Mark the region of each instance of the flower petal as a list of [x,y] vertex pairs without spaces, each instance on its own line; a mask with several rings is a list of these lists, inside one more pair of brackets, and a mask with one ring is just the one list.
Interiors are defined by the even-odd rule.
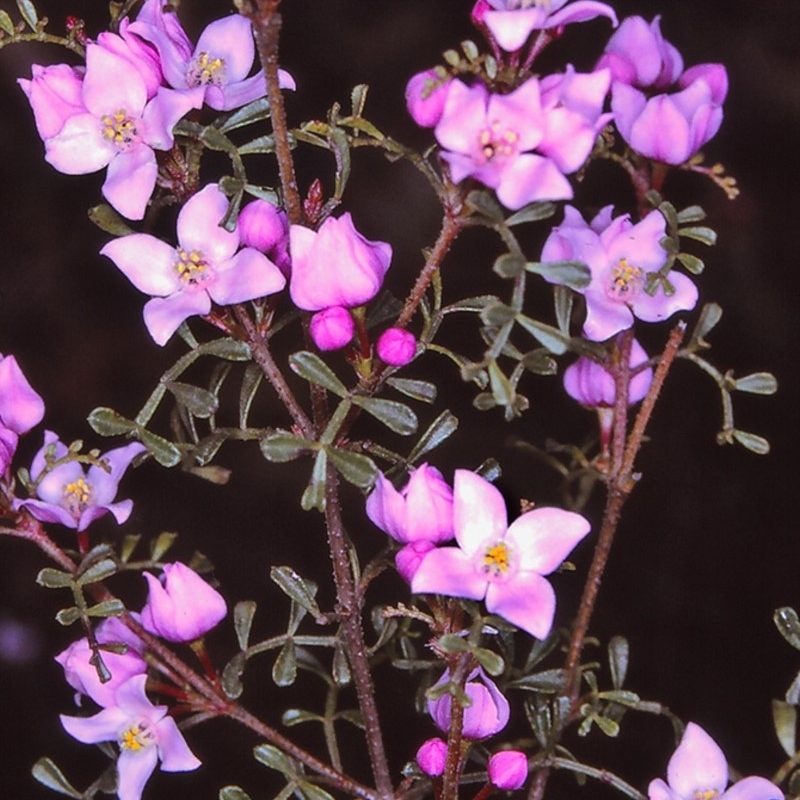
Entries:
[[722,794],[728,782],[728,768],[726,758],[718,745],[699,725],[689,722],[679,745],[670,759],[667,770],[667,777],[669,785],[677,794],[684,798],[694,797],[696,791],[715,791]]
[[668,295],[660,284],[654,296],[652,296],[643,291],[638,295],[632,305],[633,313],[640,319],[647,322],[654,322],[664,320],[678,311],[692,310],[698,301],[698,291],[696,286],[687,276],[677,272],[670,272],[668,279],[675,291]]
[[783,800],[784,795],[778,787],[765,778],[757,776],[750,776],[742,779],[729,788],[724,794],[724,800]]
[[456,547],[445,547],[432,550],[424,556],[411,581],[412,592],[416,594],[426,593],[437,594],[480,600],[486,594],[487,582],[477,571],[472,561],[466,554]]
[[277,266],[264,255],[253,248],[243,248],[229,260],[217,266],[216,278],[207,286],[207,291],[214,301],[221,305],[238,303],[277,293],[283,289],[287,281]]
[[98,714],[88,717],[74,717],[63,715],[59,717],[64,728],[69,734],[82,743],[93,744],[108,741],[116,741],[118,734],[129,718],[126,712],[116,706],[101,710]]
[[126,152],[120,152],[109,162],[106,178],[102,188],[103,195],[116,210],[129,219],[136,220],[143,219],[148,203],[155,187],[158,170],[154,151],[147,145],[141,144]]
[[513,522],[504,537],[520,556],[520,567],[524,570],[532,570],[542,575],[547,575],[559,566],[580,540],[587,535],[591,527],[589,521],[579,514],[557,508],[545,507],[535,509],[524,514]]
[[498,489],[482,477],[468,470],[456,470],[454,480],[454,504],[453,508],[455,537],[459,545],[467,555],[472,556],[486,543],[494,543],[502,538],[507,528],[507,511],[504,499]]
[[102,137],[98,120],[93,114],[77,114],[68,118],[57,135],[45,141],[45,159],[57,170],[66,174],[89,174],[106,167],[119,151]]
[[16,359],[12,354],[4,358],[0,355],[0,419],[3,425],[17,434],[23,434],[41,422],[44,415],[45,408],[43,400],[33,389],[20,368]]
[[121,110],[132,117],[139,117],[144,109],[147,101],[147,90],[145,82],[140,73],[131,67],[130,62],[98,44],[88,43],[86,50],[86,61],[87,65],[83,88],[83,99],[88,110],[97,116],[114,113]]
[[205,258],[214,265],[231,258],[239,247],[239,235],[237,230],[230,232],[221,227],[220,223],[227,212],[229,203],[227,198],[215,184],[209,184],[188,200],[178,215],[177,226],[177,235],[180,245],[188,251],[195,250],[202,252]]
[[157,748],[151,745],[136,752],[129,749],[123,749],[117,762],[118,780],[117,796],[119,800],[140,800],[145,784],[155,769],[158,759]]
[[539,639],[544,639],[550,632],[555,614],[556,602],[555,593],[548,580],[535,572],[520,570],[505,582],[490,583],[486,595],[486,607],[489,612],[500,616]]
[[211,309],[211,299],[205,291],[199,292],[179,292],[168,297],[164,298],[155,297],[146,303],[144,309],[144,318],[145,324],[153,339],[156,343],[163,346],[177,329],[184,320],[191,316],[208,314]]
[[103,247],[100,252],[111,259],[140,292],[153,296],[167,296],[179,291],[182,287],[175,265],[177,258],[175,249],[166,243],[148,234],[135,233],[112,240]]
[[161,770],[169,772],[178,772],[194,770],[200,766],[202,762],[191,752],[173,717],[166,716],[157,724],[158,750],[161,761]]

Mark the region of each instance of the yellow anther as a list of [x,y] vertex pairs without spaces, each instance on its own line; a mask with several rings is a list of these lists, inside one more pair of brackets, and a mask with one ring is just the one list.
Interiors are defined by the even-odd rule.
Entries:
[[113,113],[101,116],[101,134],[105,140],[109,141],[122,150],[128,149],[137,141],[138,135],[136,120],[128,114],[125,109],[119,109]]
[[212,57],[208,52],[202,51],[193,58],[188,68],[186,77],[188,85],[192,87],[209,84],[221,86],[225,81],[225,59]]
[[482,567],[484,572],[496,576],[505,575],[508,571],[511,565],[511,555],[508,547],[504,542],[499,542],[486,548],[482,562]]
[[121,749],[135,752],[139,752],[155,742],[156,738],[150,724],[145,720],[140,720],[119,734],[118,741]]
[[624,302],[633,300],[642,284],[644,276],[644,270],[629,263],[627,259],[623,258],[611,269],[607,286],[607,292],[611,297]]
[[71,507],[84,508],[90,502],[92,491],[91,485],[82,477],[75,481],[65,484],[62,491],[66,504]]
[[183,283],[194,286],[202,284],[210,277],[209,272],[209,266],[201,251],[193,250],[188,252],[181,248],[177,249],[178,259],[175,263],[174,267],[179,277]]
[[698,800],[712,800],[719,795],[718,790],[713,789],[701,790],[697,789],[694,793],[694,797]]
[[500,121],[494,120],[489,127],[480,131],[478,141],[483,155],[487,162],[497,156],[509,157],[515,154],[520,135],[512,129],[502,129]]

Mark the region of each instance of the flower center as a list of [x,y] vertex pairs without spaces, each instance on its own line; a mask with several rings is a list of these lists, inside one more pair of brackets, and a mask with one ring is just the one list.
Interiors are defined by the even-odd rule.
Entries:
[[74,481],[64,485],[62,492],[64,505],[69,512],[75,516],[79,516],[86,509],[90,502],[92,494],[92,486],[82,477]]
[[697,800],[714,800],[719,794],[718,790],[714,789],[709,789],[705,790],[699,789],[694,791],[694,798]]
[[134,752],[138,752],[156,743],[156,736],[152,726],[147,720],[139,720],[119,734],[118,741],[121,749]]
[[182,283],[188,288],[200,288],[208,282],[212,275],[210,267],[202,252],[197,250],[193,250],[188,252],[182,248],[177,249],[178,259],[175,263],[174,267]]
[[125,109],[119,109],[113,113],[101,116],[101,134],[103,139],[111,143],[118,149],[124,152],[130,150],[139,140],[136,119],[128,114]]
[[498,542],[487,547],[480,563],[480,571],[487,579],[492,580],[502,579],[507,576],[512,566],[513,554],[508,545],[504,542]]
[[479,135],[479,142],[480,152],[486,163],[496,158],[507,158],[516,154],[520,136],[515,130],[508,128],[503,129],[499,121],[494,121],[489,127],[482,130]]
[[225,59],[211,57],[208,52],[202,51],[192,59],[187,69],[186,80],[189,87],[204,86],[210,84],[217,86],[225,85],[226,79]]
[[638,294],[642,286],[644,278],[644,270],[630,263],[623,257],[618,263],[611,268],[606,288],[606,293],[611,299],[625,303],[631,303]]

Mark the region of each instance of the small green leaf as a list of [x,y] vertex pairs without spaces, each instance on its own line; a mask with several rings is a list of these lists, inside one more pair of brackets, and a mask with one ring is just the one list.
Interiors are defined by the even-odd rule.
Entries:
[[474,657],[483,669],[491,675],[496,677],[502,674],[505,668],[505,663],[502,657],[496,653],[485,648],[476,648],[473,652]]
[[566,686],[567,676],[566,670],[559,668],[554,668],[537,673],[525,676],[509,683],[509,686],[533,692],[549,694],[556,694],[564,690]]
[[466,205],[489,220],[495,223],[504,222],[504,214],[502,209],[495,199],[487,191],[473,190],[467,196],[466,201]]
[[179,535],[174,532],[161,532],[155,540],[151,541],[149,549],[150,551],[150,557],[152,561],[159,561],[164,554],[172,547]]
[[230,338],[224,337],[202,344],[199,348],[204,355],[209,355],[231,361],[240,362],[252,361],[252,355],[250,349],[246,343]]
[[238,786],[229,785],[220,789],[218,800],[251,800],[250,796]]
[[243,692],[244,688],[241,678],[246,665],[246,654],[242,652],[237,654],[228,662],[223,670],[221,680],[222,688],[226,696],[231,699],[238,699]]
[[447,49],[449,50],[444,51],[442,55],[444,60],[449,64],[454,67],[459,66],[461,62],[461,58],[460,54],[456,51],[452,49]]
[[795,706],[800,705],[800,673],[797,674],[790,686],[787,690],[785,696],[785,701],[790,704]]
[[87,418],[88,423],[98,435],[105,437],[127,434],[137,429],[136,423],[124,417],[117,412],[110,408],[102,407],[98,407],[93,410]]
[[714,246],[717,241],[717,233],[712,229],[705,226],[695,226],[678,229],[679,236],[689,238],[702,243],[708,246]]
[[407,406],[398,402],[378,398],[354,396],[351,401],[376,418],[393,431],[401,435],[409,435],[415,432],[418,426],[418,419],[412,410]]
[[677,217],[677,222],[680,224],[685,224],[699,222],[706,218],[706,214],[700,206],[696,205],[692,205],[678,212]]
[[556,204],[548,202],[535,202],[525,206],[510,216],[505,220],[505,224],[510,227],[527,222],[533,222],[542,220],[552,217],[556,210]]
[[776,699],[772,699],[772,716],[777,738],[780,744],[787,756],[793,757],[797,751],[796,739],[797,723],[797,709],[791,704]]
[[629,661],[629,645],[627,640],[621,636],[613,636],[608,643],[608,658],[612,684],[615,689],[619,689],[623,686],[627,673]]
[[263,187],[247,183],[244,188],[246,193],[252,196],[270,203],[271,204],[277,206],[279,203],[279,195],[275,190],[269,187]]
[[422,435],[412,450],[409,456],[409,462],[414,463],[431,451],[441,443],[452,435],[458,427],[458,419],[449,410],[445,410],[436,418]]
[[286,778],[291,779],[295,777],[297,772],[292,762],[277,748],[268,744],[262,744],[255,747],[253,752],[256,760],[260,763],[274,770],[281,772]]
[[100,618],[117,617],[125,612],[125,607],[121,600],[115,598],[100,602],[90,607],[86,611],[87,616],[91,617]]
[[307,611],[316,619],[322,616],[320,609],[315,599],[316,587],[305,580],[288,566],[271,567],[270,577],[279,587],[283,592]]
[[246,600],[238,602],[235,606],[233,616],[234,626],[239,646],[241,650],[247,650],[253,619],[257,606],[256,601]]
[[537,349],[524,354],[521,358],[521,364],[528,370],[536,374],[543,375],[555,375],[557,372],[557,362],[549,355],[548,351],[541,349]]
[[61,609],[56,615],[56,621],[63,626],[68,626],[74,624],[80,617],[80,613],[77,607],[72,607]]
[[263,374],[260,368],[257,364],[253,363],[246,366],[242,379],[239,400],[239,426],[243,429],[248,427],[248,419],[251,407],[259,387],[263,379]]
[[173,381],[164,383],[167,388],[181,405],[185,406],[189,413],[201,419],[205,419],[213,415],[218,409],[218,399],[208,390],[189,384]]
[[272,669],[272,677],[275,684],[281,687],[292,685],[295,681],[297,673],[297,664],[296,651],[294,640],[289,638],[279,652]]
[[739,391],[764,395],[772,395],[777,391],[778,385],[775,376],[767,372],[758,372],[739,378],[735,380],[735,389]]
[[783,607],[776,610],[774,614],[773,619],[779,631],[790,644],[800,651],[800,619],[797,613],[793,608],[787,607]]
[[767,439],[758,435],[736,429],[732,431],[732,435],[737,442],[752,452],[759,455],[767,455],[770,451],[770,445]]
[[294,372],[309,382],[322,386],[334,394],[342,398],[347,395],[347,388],[320,357],[313,353],[306,351],[301,351],[289,356],[289,365]]
[[309,711],[300,709],[287,709],[283,714],[281,718],[282,724],[288,727],[292,727],[296,725],[308,722],[323,722],[324,718],[319,715]]
[[350,483],[364,489],[371,487],[374,483],[378,474],[377,466],[368,456],[343,449],[330,447],[327,451],[330,461],[341,475]]
[[574,297],[573,293],[566,286],[556,285],[554,288],[554,307],[558,328],[564,336],[569,337],[570,333],[570,326]]
[[136,232],[129,226],[122,216],[117,213],[109,204],[101,204],[88,209],[88,216],[90,221],[103,231],[119,238]]
[[516,314],[514,309],[502,302],[497,302],[485,307],[481,313],[481,320],[487,325],[500,327],[513,320]]
[[124,536],[120,550],[120,559],[123,563],[127,563],[129,561],[142,537],[141,534],[128,534]]
[[16,34],[16,30],[14,26],[13,22],[11,18],[6,11],[0,9],[0,28],[6,33],[12,36]]
[[450,654],[466,652],[471,649],[468,641],[463,637],[456,634],[445,634],[438,639],[436,643],[437,648],[446,654]]
[[701,275],[705,268],[705,264],[703,260],[691,254],[683,252],[679,252],[676,257],[679,262],[690,272],[695,275]]
[[641,699],[639,695],[631,691],[615,689],[616,690],[607,691],[598,693],[598,698],[610,702],[629,707],[638,707]]
[[351,90],[351,104],[352,114],[354,117],[358,117],[362,116],[366,102],[369,86],[366,84],[358,84]]
[[37,12],[33,4],[30,0],[15,0],[22,16],[25,21],[33,31],[38,31],[38,24],[39,20]]
[[31,770],[32,776],[41,784],[54,791],[67,796],[80,799],[84,796],[73,787],[53,761],[46,757],[41,757],[33,766]]
[[502,278],[511,279],[516,278],[525,270],[526,264],[524,257],[518,254],[509,252],[501,255],[495,261],[493,265],[493,271]]
[[259,445],[262,453],[267,460],[272,462],[281,463],[292,461],[304,453],[314,448],[315,443],[284,431],[278,431],[260,440]]
[[239,155],[260,154],[269,154],[275,152],[275,137],[272,135],[262,135],[238,147]]
[[344,686],[349,685],[352,679],[348,660],[346,654],[341,646],[337,646],[334,651],[332,662],[332,676],[335,683],[339,686]]
[[107,579],[117,572],[117,565],[113,560],[106,558],[94,564],[77,577],[77,585],[84,586]]
[[715,303],[708,303],[704,305],[697,323],[692,335],[691,340],[702,346],[708,347],[705,338],[718,323],[722,316],[722,307]]
[[220,131],[227,133],[231,131],[269,118],[270,114],[270,109],[269,104],[266,98],[260,98],[242,107],[229,116],[219,127]]
[[51,568],[43,568],[38,574],[35,581],[41,586],[48,588],[64,588],[72,586],[73,582],[73,576],[69,573]]
[[147,430],[142,428],[137,433],[138,437],[159,464],[166,467],[173,467],[180,463],[181,457],[180,450],[173,444],[162,437]]
[[559,355],[567,351],[570,339],[556,328],[533,319],[523,314],[518,314],[516,318],[517,322],[541,344],[554,354]]
[[579,290],[586,288],[591,280],[591,274],[587,265],[582,262],[573,260],[562,260],[550,262],[527,262],[525,268],[528,272],[542,276],[550,283],[567,286],[572,289]]
[[470,40],[461,41],[461,46],[462,50],[469,61],[475,61],[479,56],[480,52],[476,44]]
[[321,512],[325,511],[326,500],[327,452],[323,447],[317,453],[315,458],[311,476],[308,484],[301,498],[301,506],[304,510],[308,511],[314,508]]
[[407,396],[419,401],[427,403],[431,403],[435,402],[437,395],[437,390],[436,385],[427,381],[389,377],[386,382],[396,390]]
[[620,728],[619,723],[612,719],[601,715],[596,715],[593,720],[604,734],[610,737],[616,737],[619,733]]

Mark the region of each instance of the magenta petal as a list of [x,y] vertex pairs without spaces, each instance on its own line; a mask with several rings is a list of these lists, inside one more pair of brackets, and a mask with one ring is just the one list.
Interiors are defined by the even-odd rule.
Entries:
[[12,354],[4,358],[0,355],[0,418],[2,425],[8,428],[16,434],[24,434],[42,421],[45,409],[43,400],[32,388],[19,367],[16,359]]
[[103,195],[116,210],[129,219],[138,220],[143,218],[149,201],[155,187],[158,169],[154,152],[150,147],[142,144],[126,152],[119,152],[111,161],[108,166],[106,178],[102,188]]
[[252,68],[255,56],[255,48],[250,20],[241,14],[231,14],[209,24],[200,35],[195,50],[195,54],[207,53],[210,59],[223,58],[227,83],[235,83],[244,79]]
[[188,251],[197,250],[214,265],[231,258],[238,248],[239,242],[239,231],[230,232],[221,227],[220,223],[228,209],[228,200],[216,184],[209,184],[188,200],[178,215],[177,226],[177,235],[180,245]]
[[550,29],[573,23],[591,20],[599,16],[604,16],[611,20],[614,27],[619,24],[614,10],[606,4],[592,0],[576,0],[576,2],[570,3],[567,7],[552,14],[548,18],[546,27]]
[[370,520],[379,528],[400,543],[406,544],[409,540],[407,534],[405,521],[406,513],[406,500],[394,487],[392,483],[381,473],[379,473],[373,490],[368,497],[366,503],[366,513]]
[[729,788],[724,794],[724,800],[783,800],[784,796],[780,789],[768,780],[762,777],[756,776],[750,776],[742,779]]
[[60,506],[45,502],[33,499],[27,499],[23,501],[15,501],[14,508],[25,508],[37,519],[44,522],[52,522],[60,524],[70,528],[77,528],[77,523],[73,516],[65,509]]
[[520,570],[507,581],[490,584],[486,594],[486,607],[489,612],[500,616],[538,639],[544,639],[550,632],[555,614],[556,604],[555,592],[547,579],[534,572]]
[[144,305],[144,320],[149,332],[156,343],[163,346],[177,329],[184,320],[191,316],[208,314],[211,309],[211,299],[205,291],[199,292],[179,292],[166,298],[153,298]]
[[127,749],[123,749],[117,762],[118,782],[117,796],[119,800],[140,800],[147,781],[155,770],[158,759],[157,749],[153,746],[149,746],[138,752]]
[[686,276],[677,272],[669,272],[668,279],[676,291],[668,296],[660,284],[654,296],[652,296],[643,291],[638,295],[633,304],[633,311],[636,317],[647,322],[656,322],[666,319],[678,311],[690,310],[694,308],[698,299],[698,290],[694,283]]
[[72,461],[57,466],[45,475],[39,483],[36,490],[38,497],[45,502],[57,505],[63,500],[65,486],[84,477],[83,467],[77,461]]
[[467,555],[472,556],[479,551],[484,544],[496,542],[502,538],[507,528],[507,511],[504,499],[498,489],[482,477],[468,470],[456,470],[454,480],[454,502],[453,507],[455,536],[458,543]]
[[253,248],[244,248],[227,261],[218,265],[215,279],[207,285],[207,290],[214,301],[221,305],[227,305],[246,301],[273,294],[282,290],[286,284],[286,280],[281,271],[264,255]]
[[588,533],[591,527],[589,521],[579,514],[557,508],[546,507],[534,509],[522,515],[511,524],[504,538],[520,556],[520,569],[531,570],[543,575],[547,575],[558,567],[575,547]]
[[488,93],[482,83],[468,88],[461,80],[453,80],[449,86],[442,116],[434,131],[437,140],[442,147],[451,151],[468,154],[478,146],[478,133],[486,124]]
[[428,593],[433,594],[440,594],[477,600],[483,599],[486,592],[487,582],[476,570],[472,560],[457,547],[444,547],[432,550],[424,556],[411,581],[412,592],[416,594]]
[[260,72],[244,80],[219,86],[210,84],[205,87],[205,101],[208,106],[219,111],[226,111],[239,108],[257,99],[266,95],[267,89],[264,74]]
[[161,761],[161,770],[168,772],[178,772],[194,770],[200,766],[201,762],[191,751],[172,717],[166,716],[158,724],[158,750]]
[[153,296],[167,296],[181,290],[182,285],[175,267],[177,256],[174,248],[162,241],[148,234],[135,233],[112,240],[103,247],[100,252],[112,260],[140,292]]
[[96,116],[86,113],[73,116],[66,120],[60,132],[55,136],[45,141],[46,159],[56,170],[66,174],[88,174],[106,167],[119,151],[115,147],[104,140],[101,135],[100,124]]
[[696,791],[714,791],[722,794],[728,782],[728,768],[726,758],[718,745],[699,725],[689,722],[679,745],[670,759],[667,770],[667,779],[670,787],[683,798],[693,797]]
[[497,189],[497,197],[503,205],[512,210],[516,210],[529,203],[540,200],[553,200],[570,199],[573,195],[572,186],[551,159],[531,153],[526,153],[517,157],[504,173],[501,185]]

